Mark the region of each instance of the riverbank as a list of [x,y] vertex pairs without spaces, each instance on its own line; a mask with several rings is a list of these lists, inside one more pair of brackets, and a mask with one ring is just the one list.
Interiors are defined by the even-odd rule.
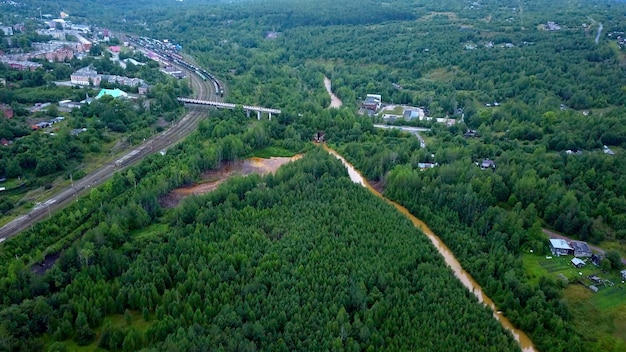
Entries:
[[341,161],[348,171],[349,176],[352,181],[366,187],[370,192],[394,206],[399,211],[412,221],[415,227],[422,231],[431,241],[437,250],[443,257],[445,262],[452,270],[459,281],[470,291],[476,296],[479,302],[492,309],[494,318],[499,321],[504,328],[511,333],[524,352],[532,352],[536,350],[530,338],[522,331],[518,329],[498,310],[494,303],[484,292],[481,287],[472,277],[469,273],[465,271],[450,249],[443,242],[424,222],[413,215],[403,206],[386,198],[378,191],[372,187],[354,166],[334,150],[325,145],[324,149]]

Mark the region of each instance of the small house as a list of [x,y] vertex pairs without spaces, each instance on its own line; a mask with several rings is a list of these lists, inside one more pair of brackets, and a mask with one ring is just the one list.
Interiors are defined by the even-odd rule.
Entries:
[[432,168],[436,167],[440,164],[436,163],[428,162],[420,162],[419,164],[418,162],[418,167],[421,171]]
[[572,264],[577,268],[583,268],[581,267],[585,266],[585,262],[579,258],[574,257],[574,258],[571,259]]
[[464,137],[467,138],[472,138],[479,137],[477,131],[473,130],[468,130],[468,131],[464,133]]
[[314,134],[314,142],[319,143],[324,143],[325,141],[325,133],[321,132],[318,132]]
[[609,148],[605,145],[603,147],[603,152],[608,155],[615,155],[615,152]]
[[573,241],[569,243],[571,244],[570,245],[574,250],[574,256],[579,257],[591,257],[593,253],[587,243],[579,241]]
[[148,93],[149,87],[148,85],[144,84],[138,87],[138,94],[142,95],[146,95]]
[[602,260],[604,259],[602,255],[598,254],[592,254],[591,259],[592,263],[597,266],[599,266]]
[[484,159],[480,165],[481,170],[494,169],[496,168],[496,165],[494,161],[488,158],[486,159]]
[[574,250],[565,240],[561,239],[550,239],[550,248],[553,255],[572,255],[574,254]]

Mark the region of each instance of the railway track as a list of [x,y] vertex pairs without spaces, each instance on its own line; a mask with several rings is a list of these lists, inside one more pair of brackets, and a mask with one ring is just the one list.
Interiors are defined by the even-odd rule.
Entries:
[[[206,109],[198,107],[191,107],[186,115],[169,129],[152,137],[142,144],[127,152],[121,157],[117,156],[117,161],[113,160],[64,189],[58,192],[53,196],[32,209],[26,214],[20,216],[0,228],[0,243],[16,235],[47,217],[51,217],[53,212],[64,207],[80,196],[90,191],[92,187],[96,187],[112,177],[114,173],[134,165],[148,155],[155,153],[174,145],[196,129],[200,121],[206,115]],[[191,70],[181,66],[188,73],[196,99],[208,99],[216,94],[212,83],[204,80]]]

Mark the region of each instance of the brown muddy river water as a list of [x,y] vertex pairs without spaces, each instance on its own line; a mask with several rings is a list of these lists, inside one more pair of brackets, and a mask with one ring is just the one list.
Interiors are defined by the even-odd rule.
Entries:
[[393,205],[399,211],[412,221],[415,227],[421,230],[431,241],[437,250],[443,257],[446,263],[453,271],[458,280],[470,291],[476,296],[479,302],[491,308],[493,312],[493,317],[500,322],[505,329],[510,331],[522,350],[525,352],[532,352],[536,351],[532,342],[528,336],[522,331],[518,329],[502,314],[497,309],[494,303],[484,292],[480,285],[463,268],[452,252],[438,236],[421,220],[412,215],[405,207],[386,198],[369,184],[365,178],[348,162],[338,153],[324,145],[325,150],[340,160],[347,169],[351,180],[355,183],[359,184],[365,187],[377,196]]

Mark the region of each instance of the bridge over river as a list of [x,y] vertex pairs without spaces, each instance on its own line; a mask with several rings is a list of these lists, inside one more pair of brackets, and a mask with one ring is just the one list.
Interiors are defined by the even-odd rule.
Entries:
[[[177,100],[187,105],[198,105],[211,106],[219,108],[233,109],[238,105],[231,103],[226,103],[215,101],[204,100],[178,97]],[[251,110],[257,113],[257,119],[261,120],[262,113],[267,113],[269,116],[270,121],[273,114],[280,114],[281,110],[277,109],[261,107],[258,106],[240,105],[246,112],[249,118]]]

